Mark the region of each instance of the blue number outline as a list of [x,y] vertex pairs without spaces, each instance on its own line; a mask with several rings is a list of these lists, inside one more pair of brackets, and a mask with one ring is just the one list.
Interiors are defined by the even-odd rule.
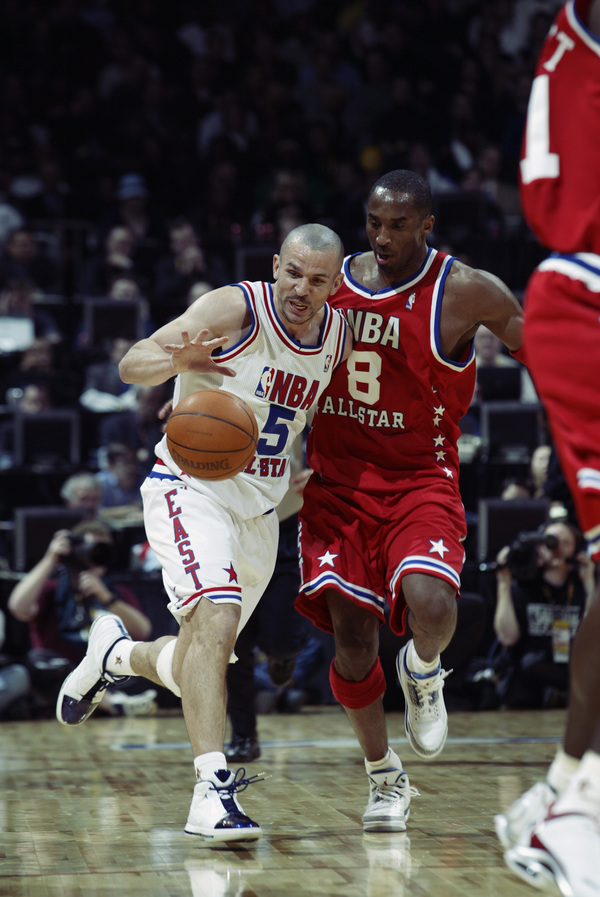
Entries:
[[[294,420],[296,415],[296,410],[275,404],[271,404],[268,418],[261,432],[261,436],[258,441],[257,446],[257,454],[269,456],[280,454],[284,449],[289,436],[289,428],[287,423],[282,423],[282,421],[286,421],[290,422]],[[268,442],[262,435],[277,436],[277,442],[273,445]]]

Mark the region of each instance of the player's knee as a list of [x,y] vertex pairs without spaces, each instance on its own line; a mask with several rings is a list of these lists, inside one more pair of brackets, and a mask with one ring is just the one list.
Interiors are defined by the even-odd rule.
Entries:
[[181,692],[179,687],[175,680],[173,672],[173,662],[174,654],[177,642],[177,639],[173,638],[161,649],[156,662],[156,673],[166,688],[178,697],[181,697]]
[[430,582],[426,588],[408,589],[404,588],[405,599],[411,615],[418,623],[420,627],[433,631],[445,631],[455,626],[457,610],[456,604],[457,598],[456,590],[447,582],[430,578]]
[[380,620],[375,614],[358,607],[345,599],[341,603],[329,604],[337,655],[371,656],[370,668],[378,652]]
[[337,672],[335,658],[331,663],[329,679],[333,695],[340,704],[349,709],[362,709],[368,706],[383,695],[386,687],[385,678],[379,657],[378,657],[368,673],[362,680],[354,681],[344,678]]

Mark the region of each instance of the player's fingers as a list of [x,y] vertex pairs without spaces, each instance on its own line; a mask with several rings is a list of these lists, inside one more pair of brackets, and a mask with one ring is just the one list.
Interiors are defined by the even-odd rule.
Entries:
[[[201,345],[206,348],[208,348],[212,351],[217,348],[223,345],[230,340],[227,336],[223,336],[201,341]],[[193,342],[196,343],[199,339],[200,333]],[[205,334],[209,331],[204,331]]]
[[159,410],[157,415],[159,419],[163,419],[169,415],[172,409],[173,404],[173,400],[169,399]]

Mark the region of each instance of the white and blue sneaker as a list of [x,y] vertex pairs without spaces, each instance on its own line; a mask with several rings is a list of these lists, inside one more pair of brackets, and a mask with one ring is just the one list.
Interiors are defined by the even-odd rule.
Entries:
[[[406,830],[406,824],[410,814],[411,796],[417,796],[419,792],[410,786],[408,776],[402,768],[401,762],[382,770],[367,772],[370,788],[369,800],[362,818],[364,832],[402,832]],[[393,758],[398,759],[394,754]]]
[[130,636],[119,617],[110,613],[102,613],[94,621],[90,629],[86,655],[76,668],[67,677],[62,686],[57,700],[56,713],[57,720],[65,725],[73,726],[82,724],[91,715],[98,705],[107,687],[112,684],[128,681],[129,676],[117,676],[106,671],[105,664],[111,650],[118,641],[125,639],[130,640]]
[[244,779],[245,769],[240,767],[235,774],[227,769],[222,769],[200,779],[195,786],[193,798],[185,828],[186,834],[199,835],[210,840],[222,842],[227,841],[249,841],[258,840],[262,834],[260,826],[245,814],[236,796],[236,792],[243,790],[251,783],[262,778],[261,774]]
[[442,669],[440,663],[434,673],[422,674],[413,672],[407,667],[406,656],[412,640],[399,651],[396,663],[398,678],[404,694],[405,702],[405,729],[408,740],[415,753],[422,758],[428,760],[435,758],[442,750],[445,744],[448,732],[448,719],[443,697],[444,679],[450,674]]

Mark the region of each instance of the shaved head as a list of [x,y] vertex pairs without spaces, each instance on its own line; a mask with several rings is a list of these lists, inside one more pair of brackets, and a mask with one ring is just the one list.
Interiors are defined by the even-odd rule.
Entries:
[[283,241],[280,252],[282,256],[294,246],[300,244],[311,251],[327,252],[334,251],[339,257],[340,268],[344,257],[344,249],[343,244],[338,234],[328,227],[317,223],[307,223],[294,228]]

